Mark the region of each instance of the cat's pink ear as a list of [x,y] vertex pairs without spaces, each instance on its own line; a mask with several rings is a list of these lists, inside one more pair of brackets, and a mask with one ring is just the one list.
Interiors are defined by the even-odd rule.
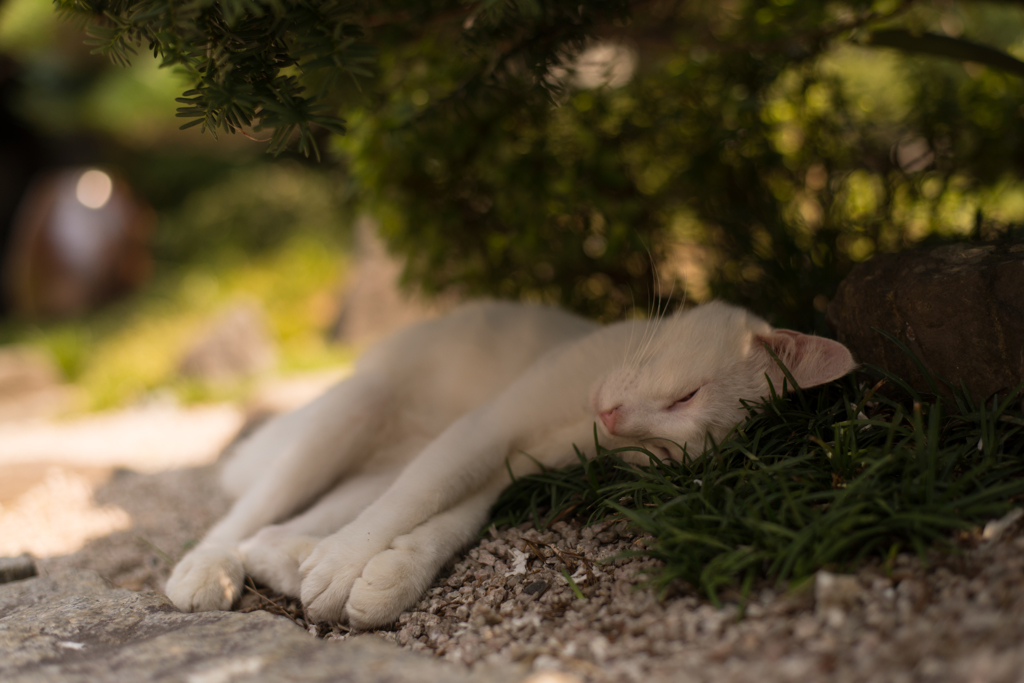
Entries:
[[825,338],[783,329],[775,329],[770,334],[757,336],[755,341],[769,347],[788,369],[800,387],[807,388],[826,383],[844,376],[856,368],[852,355],[846,347],[838,342]]

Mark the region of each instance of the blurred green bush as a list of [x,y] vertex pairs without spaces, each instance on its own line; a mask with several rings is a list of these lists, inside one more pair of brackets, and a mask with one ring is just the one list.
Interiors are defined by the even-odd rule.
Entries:
[[[823,311],[838,282],[856,261],[933,236],[987,236],[1011,229],[1024,217],[1022,114],[1024,17],[1016,3],[888,0],[771,0],[701,0],[629,4],[612,0],[412,3],[398,0],[368,7],[338,3],[221,0],[175,14],[183,0],[155,0],[135,14],[139,4],[60,0],[62,10],[98,17],[90,38],[99,51],[123,62],[134,43],[189,71],[195,89],[180,112],[189,122],[247,135],[272,127],[277,149],[291,130],[307,153],[330,137],[355,209],[378,215],[391,248],[408,258],[406,278],[430,291],[447,290],[551,301],[605,320],[653,308],[664,296],[721,296],[752,307],[780,325],[824,332]],[[583,83],[572,70],[574,55],[601,44],[636,54],[632,78]],[[276,219],[253,204],[239,233],[222,236],[245,250],[272,242]],[[180,255],[212,236],[185,221],[162,247]],[[345,136],[319,135],[312,121],[338,132],[342,123],[327,112],[345,118]],[[665,284],[675,276],[687,280],[672,290]]]
[[466,58],[451,46],[456,35],[427,34],[383,57],[373,106],[352,109],[348,134],[336,143],[360,189],[356,195],[382,217],[391,247],[409,258],[407,278],[430,288],[546,300],[608,320],[635,306],[650,309],[660,290],[650,266],[657,264],[662,281],[680,273],[680,258],[691,260],[690,281],[675,285],[692,299],[719,296],[748,305],[779,325],[825,332],[823,312],[838,283],[854,263],[880,251],[903,249],[929,235],[990,235],[1024,219],[1023,153],[1024,80],[986,66],[858,44],[872,30],[898,26],[923,34],[963,35],[1009,53],[1024,54],[1024,16],[1016,6],[974,3],[821,3],[809,0],[777,0],[771,3],[703,2],[643,5],[628,26],[606,28],[600,38],[635,48],[640,65],[633,79],[619,87],[567,87],[554,95],[531,86],[530,73],[504,73],[501,82],[472,92],[453,87]]

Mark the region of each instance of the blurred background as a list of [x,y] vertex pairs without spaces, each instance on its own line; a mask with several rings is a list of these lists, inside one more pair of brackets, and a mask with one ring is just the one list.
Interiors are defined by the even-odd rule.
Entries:
[[[180,128],[174,100],[194,85],[183,72],[158,66],[143,44],[126,68],[89,51],[81,20],[63,18],[41,0],[0,0],[0,280],[2,287],[0,382],[0,414],[53,413],[96,411],[166,399],[189,404],[245,397],[262,378],[337,367],[381,331],[466,297],[488,295],[560,304],[605,321],[646,314],[662,303],[721,297],[749,306],[776,324],[825,334],[824,311],[839,282],[855,262],[929,240],[990,238],[1014,232],[1024,218],[1024,74],[971,48],[977,42],[1011,57],[1024,57],[1024,7],[1018,2],[845,2],[732,0],[634,3],[630,16],[607,17],[554,63],[540,64],[473,42],[473,22],[484,22],[474,4],[423,6],[423,18],[385,5],[367,21],[374,50],[366,68],[330,83],[323,100],[347,122],[345,136],[314,127],[321,160],[291,151],[266,155],[268,133],[243,128],[238,135]],[[887,47],[877,32],[890,29],[969,41],[967,51]],[[482,9],[503,6],[513,22],[541,15],[533,3],[478,3]],[[397,281],[418,297],[411,307],[392,292]],[[365,322],[387,309],[388,322]]]
[[[33,414],[103,410],[168,397],[187,403],[243,397],[259,375],[313,370],[349,361],[350,351],[330,338],[331,325],[338,313],[349,260],[345,184],[337,164],[315,164],[296,154],[266,155],[265,146],[245,138],[179,130],[174,101],[188,86],[184,78],[144,53],[127,69],[89,51],[81,23],[60,18],[51,3],[34,0],[2,0],[0,7],[0,244],[3,292],[0,340],[8,354],[0,359],[0,392],[17,399],[0,405],[11,419]],[[55,382],[75,385],[74,397],[41,390]]]

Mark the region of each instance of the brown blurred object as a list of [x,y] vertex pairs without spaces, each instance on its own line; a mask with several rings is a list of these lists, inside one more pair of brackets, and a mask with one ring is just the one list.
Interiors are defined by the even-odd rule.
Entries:
[[3,269],[3,290],[11,313],[28,318],[71,317],[85,313],[113,299],[138,289],[150,277],[152,266],[149,245],[155,222],[155,212],[146,203],[135,197],[127,183],[106,171],[82,167],[61,169],[43,174],[30,185],[13,220],[10,243]]
[[[1006,240],[986,243],[968,242],[917,248],[893,254],[879,255],[854,267],[827,308],[827,318],[839,341],[848,346],[858,361],[879,366],[906,380],[919,390],[928,391],[931,385],[913,361],[875,328],[891,333],[911,350],[930,374],[967,388],[977,401],[1014,390],[1024,379],[1024,242]],[[944,383],[938,382],[937,391],[948,396],[952,393]]]

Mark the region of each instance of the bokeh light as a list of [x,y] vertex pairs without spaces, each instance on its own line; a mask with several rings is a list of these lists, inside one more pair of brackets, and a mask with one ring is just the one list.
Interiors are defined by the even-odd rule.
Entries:
[[111,177],[106,173],[97,169],[86,170],[79,178],[76,187],[76,197],[81,204],[91,209],[99,209],[105,206],[110,199],[113,189],[113,183]]

